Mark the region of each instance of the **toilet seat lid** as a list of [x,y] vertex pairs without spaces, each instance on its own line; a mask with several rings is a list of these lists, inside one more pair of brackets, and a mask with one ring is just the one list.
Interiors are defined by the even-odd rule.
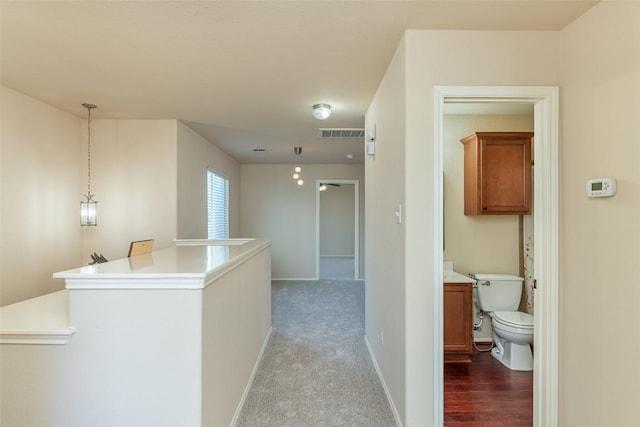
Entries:
[[533,329],[534,324],[534,320],[532,314],[525,313],[518,311],[499,311],[494,313],[493,319],[505,325],[525,329]]

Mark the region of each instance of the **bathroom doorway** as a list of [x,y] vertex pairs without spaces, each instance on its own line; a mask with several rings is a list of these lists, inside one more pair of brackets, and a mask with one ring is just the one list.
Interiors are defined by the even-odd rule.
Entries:
[[[453,270],[466,276],[475,273],[504,273],[523,277],[532,275],[533,264],[525,265],[524,258],[530,252],[529,260],[533,259],[533,213],[529,215],[473,215],[469,216],[464,214],[464,148],[461,139],[475,132],[534,132],[534,117],[533,104],[475,103],[473,104],[445,104],[443,127],[443,169],[445,182],[443,188],[444,218],[444,260],[453,263]],[[491,341],[492,337],[490,322],[486,321],[474,334],[476,341],[484,342]],[[533,300],[524,290],[521,310],[532,314]],[[475,315],[474,323],[479,323],[480,319]],[[531,286],[531,279],[524,285]],[[475,244],[469,244],[470,236]]]
[[[532,103],[465,103],[450,103],[444,106],[443,132],[444,210],[444,246],[443,259],[456,272],[465,276],[477,273],[504,273],[522,277],[525,226],[526,233],[531,239],[528,246],[533,249],[532,215],[465,215],[465,158],[464,146],[460,140],[476,132],[534,132],[534,109]],[[478,316],[479,309],[473,304],[473,352],[470,364],[448,363],[444,364],[444,427],[456,420],[456,425],[464,425],[463,420],[469,420],[468,426],[484,424],[490,416],[491,421],[508,421],[516,425],[532,425],[533,372],[510,371],[490,354],[493,347],[491,316]],[[526,310],[533,299],[524,298],[522,311],[533,312]],[[451,313],[444,312],[445,318],[451,318]],[[482,406],[482,411],[469,409]]]
[[316,181],[316,207],[317,261],[316,278],[326,280],[354,280],[359,278],[359,184],[357,180],[345,180],[325,179]]
[[[533,159],[537,166],[534,178],[533,206],[535,229],[534,233],[535,247],[533,253],[537,282],[545,284],[536,288],[536,302],[534,308],[534,355],[533,424],[537,426],[557,426],[558,414],[557,400],[558,390],[557,374],[558,358],[557,342],[558,330],[557,296],[558,292],[558,203],[557,199],[558,163],[558,89],[554,87],[436,87],[434,103],[434,131],[434,153],[437,163],[434,173],[436,193],[434,200],[436,247],[443,248],[443,180],[443,160],[444,118],[445,104],[533,104],[535,141]],[[443,425],[443,358],[442,353],[443,251],[436,251],[433,286],[435,319],[434,336],[434,347],[437,351],[434,378],[434,425]]]

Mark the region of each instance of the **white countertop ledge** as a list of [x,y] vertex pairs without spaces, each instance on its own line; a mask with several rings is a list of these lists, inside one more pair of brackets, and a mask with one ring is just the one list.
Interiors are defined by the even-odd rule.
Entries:
[[74,328],[69,325],[68,310],[68,291],[64,290],[8,305],[0,308],[0,344],[51,344],[62,345],[67,343],[75,332]]
[[253,241],[257,239],[251,238],[234,238],[232,239],[175,239],[173,243],[177,246],[202,245],[242,245]]
[[55,273],[52,277],[65,279],[66,289],[203,289],[215,280],[270,246],[270,241],[266,239],[235,239],[223,240],[192,239],[175,241],[176,246],[147,254]]

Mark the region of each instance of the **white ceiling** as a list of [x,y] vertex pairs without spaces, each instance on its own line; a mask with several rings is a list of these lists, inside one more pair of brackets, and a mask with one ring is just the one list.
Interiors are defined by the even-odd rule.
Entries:
[[[532,30],[560,30],[594,5],[598,1],[558,0],[333,1],[329,0],[274,1],[0,1],[1,84],[81,117],[87,116],[82,102],[98,104],[92,118],[143,119],[179,119],[243,163],[268,163],[293,162],[293,146],[303,146],[300,163],[346,163],[363,161],[363,140],[318,139],[318,127],[363,127],[365,112],[405,29]],[[311,104],[330,103],[335,113],[326,121],[316,121],[311,115]],[[253,153],[255,147],[267,148],[267,153]]]

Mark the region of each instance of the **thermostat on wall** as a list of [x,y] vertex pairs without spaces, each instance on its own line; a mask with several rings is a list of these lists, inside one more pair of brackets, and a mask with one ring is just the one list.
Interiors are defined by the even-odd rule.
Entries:
[[616,194],[616,180],[612,178],[597,178],[588,180],[586,184],[586,192],[588,197],[608,197],[612,196]]

